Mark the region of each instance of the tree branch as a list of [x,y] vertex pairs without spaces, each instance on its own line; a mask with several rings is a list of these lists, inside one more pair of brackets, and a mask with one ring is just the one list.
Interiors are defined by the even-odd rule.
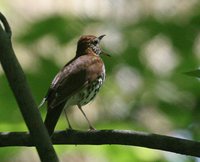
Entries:
[[14,51],[12,47],[11,36],[11,30],[9,25],[6,19],[2,13],[0,13],[0,19],[3,25],[4,29],[2,27],[0,23],[0,58],[1,64],[5,72],[7,78],[9,82],[11,88],[14,94],[24,119],[29,130],[33,141],[39,154],[40,158],[42,162],[57,162],[58,160],[57,156],[53,148],[52,144],[45,127],[44,125],[38,109],[28,86],[25,76],[21,67],[15,55]]
[[[59,131],[54,133],[52,137],[52,142],[59,145],[68,144],[83,145],[87,144],[92,145],[115,144],[120,145],[125,145],[145,147],[153,149],[163,150],[180,154],[189,155],[193,156],[200,157],[200,142],[184,139],[173,137],[155,134],[141,132],[126,130],[101,130],[87,131],[71,130],[66,131]],[[2,132],[0,135],[0,147],[11,146],[33,146],[32,142],[31,142],[29,134],[25,132],[9,132],[11,133]]]

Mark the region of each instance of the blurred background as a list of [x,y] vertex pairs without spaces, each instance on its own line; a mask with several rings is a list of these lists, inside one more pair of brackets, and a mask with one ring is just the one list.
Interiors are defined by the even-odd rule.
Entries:
[[[77,41],[81,35],[86,34],[100,35],[107,34],[101,44],[103,49],[113,57],[103,57],[106,67],[107,76],[106,81],[99,94],[93,102],[83,108],[96,129],[125,129],[150,132],[180,137],[195,140],[200,140],[200,84],[198,80],[182,73],[198,68],[200,60],[200,0],[194,0],[95,0],[64,0],[22,1],[0,0],[0,10],[7,18],[12,28],[13,34],[13,45],[17,56],[24,70],[36,101],[39,105],[56,73],[75,55]],[[160,151],[137,147],[117,146],[55,146],[61,160],[69,162],[133,162],[196,162],[200,161],[196,158]],[[0,69],[0,131],[27,131],[26,127],[2,69]],[[38,162],[39,158],[34,148],[19,147],[11,147],[7,148],[0,148],[0,154],[1,162]],[[78,109],[75,107],[68,110],[70,120],[74,128],[84,130],[88,129],[86,121]],[[63,115],[58,122],[57,129],[66,129],[67,124]],[[46,111],[44,107],[41,112],[44,119]]]

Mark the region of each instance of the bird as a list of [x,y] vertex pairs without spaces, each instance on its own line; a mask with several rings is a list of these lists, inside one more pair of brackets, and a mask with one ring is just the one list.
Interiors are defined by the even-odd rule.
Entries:
[[68,128],[72,130],[72,127],[67,116],[66,110],[71,106],[77,105],[80,110],[87,121],[90,131],[95,129],[90,122],[83,110],[82,107],[87,104],[92,100],[93,100],[101,87],[104,81],[106,76],[105,67],[104,63],[100,56],[105,55],[110,56],[110,55],[102,51],[100,47],[100,43],[102,39],[105,35],[100,35],[102,36],[97,37],[93,35],[84,35],[80,37],[77,43],[77,48],[75,57],[64,66],[57,74],[54,78],[48,90],[39,107],[43,106],[46,101],[47,103],[47,113],[45,118],[44,123],[50,136],[53,134],[55,127],[62,112],[64,111],[68,124]]

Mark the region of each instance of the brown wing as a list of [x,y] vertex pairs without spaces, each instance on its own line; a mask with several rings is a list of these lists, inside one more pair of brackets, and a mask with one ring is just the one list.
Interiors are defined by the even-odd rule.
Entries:
[[101,60],[99,57],[84,55],[72,61],[65,66],[56,76],[52,82],[46,99],[48,104],[48,108],[53,108],[60,104],[64,103],[74,94],[78,91],[85,87],[99,76],[102,68],[99,66],[103,65],[101,64]]
[[78,91],[87,86],[88,86],[89,83],[93,81],[101,75],[102,71],[102,67],[103,65],[101,60],[98,56],[90,55],[79,56],[78,58],[73,60],[64,67],[57,75],[54,79],[47,94],[46,98],[48,106],[47,114],[44,123],[50,135],[52,134],[55,128],[56,124],[63,109],[65,104],[70,97]]
[[83,67],[79,68],[77,68],[77,61],[75,61],[70,64],[64,67],[56,76],[52,82],[52,84],[51,84],[47,98],[48,109],[51,109],[64,102],[66,102],[69,97],[73,95],[76,91],[80,89],[87,83],[86,78],[86,72]]

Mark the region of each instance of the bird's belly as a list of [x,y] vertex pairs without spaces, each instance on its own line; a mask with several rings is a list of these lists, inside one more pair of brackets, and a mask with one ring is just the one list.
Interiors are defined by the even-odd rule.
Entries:
[[92,84],[82,90],[79,94],[80,98],[79,103],[81,105],[85,105],[89,103],[90,101],[94,99],[96,95],[99,91],[99,90],[103,83],[103,79],[104,78],[100,77],[98,79],[91,83]]
[[74,95],[70,98],[66,104],[65,108],[66,107],[74,105],[80,105],[82,106],[87,104],[92,100],[94,99],[99,90],[103,83],[104,79],[105,78],[100,77],[94,81],[88,86],[84,88],[78,93]]

